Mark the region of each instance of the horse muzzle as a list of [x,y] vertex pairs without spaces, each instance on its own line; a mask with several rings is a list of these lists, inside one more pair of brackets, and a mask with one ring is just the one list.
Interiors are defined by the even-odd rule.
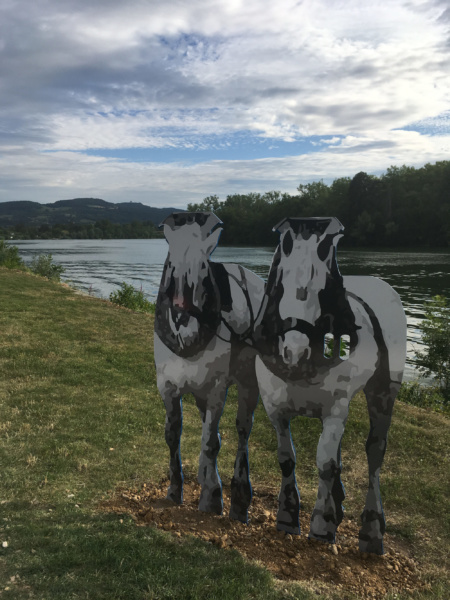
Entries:
[[279,353],[283,361],[287,366],[294,367],[302,361],[308,360],[311,356],[310,338],[304,333],[294,330],[290,330],[279,337]]

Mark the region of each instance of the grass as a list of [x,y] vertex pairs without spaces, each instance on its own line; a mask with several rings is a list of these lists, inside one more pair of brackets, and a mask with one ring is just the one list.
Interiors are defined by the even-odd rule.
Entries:
[[[264,568],[246,563],[236,551],[221,551],[195,539],[178,539],[158,530],[137,527],[130,518],[100,512],[99,501],[110,498],[118,487],[157,483],[167,476],[168,456],[163,436],[164,410],[156,386],[152,350],[153,315],[129,311],[102,300],[81,295],[64,286],[26,273],[0,269],[0,598],[64,599],[71,598],[183,599],[318,598],[314,593],[299,585],[280,586]],[[416,598],[447,598],[446,559],[449,553],[449,421],[445,416],[397,402],[382,476],[384,505],[390,533],[412,545],[433,587]],[[344,478],[347,514],[357,518],[362,508],[367,478],[364,446],[369,424],[363,398],[354,398],[343,444]],[[250,440],[250,460],[253,485],[275,486],[279,481],[275,435],[260,404]],[[312,509],[316,491],[315,451],[320,428],[318,421],[296,418],[291,429],[297,449],[297,477],[306,511]],[[222,445],[218,466],[224,482],[231,480],[237,437],[234,426],[236,407],[236,393],[231,389],[221,423]],[[185,401],[182,452],[186,477],[195,477],[200,443],[200,420],[192,400]]]
[[110,301],[111,302],[139,312],[146,312],[155,313],[156,306],[155,302],[151,302],[145,298],[142,288],[139,290],[135,289],[132,285],[122,282],[119,290],[111,293],[109,297]]

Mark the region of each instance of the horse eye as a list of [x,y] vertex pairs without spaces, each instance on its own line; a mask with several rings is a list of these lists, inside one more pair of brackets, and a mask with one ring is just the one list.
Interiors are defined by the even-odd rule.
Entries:
[[287,231],[287,232],[284,237],[282,245],[283,253],[287,256],[289,256],[292,251],[293,247],[293,242],[292,235],[290,231]]

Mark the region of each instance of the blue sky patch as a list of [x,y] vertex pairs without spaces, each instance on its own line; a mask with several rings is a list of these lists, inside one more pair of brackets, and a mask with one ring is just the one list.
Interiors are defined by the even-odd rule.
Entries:
[[334,136],[313,136],[292,142],[288,142],[277,139],[260,138],[241,134],[233,136],[202,138],[201,142],[194,140],[174,140],[175,146],[159,148],[129,148],[107,149],[90,149],[82,152],[88,155],[115,159],[130,162],[159,162],[163,163],[182,162],[193,164],[214,160],[251,160],[267,158],[280,158],[322,151],[328,146],[326,140],[332,140]]

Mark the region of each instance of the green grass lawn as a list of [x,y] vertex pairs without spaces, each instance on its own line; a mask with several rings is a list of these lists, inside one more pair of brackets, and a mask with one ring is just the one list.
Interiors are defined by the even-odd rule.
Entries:
[[[280,585],[263,567],[246,562],[236,551],[220,550],[194,538],[179,538],[152,528],[137,527],[131,518],[103,512],[97,507],[119,488],[159,482],[168,474],[168,454],[164,440],[164,408],[156,387],[152,348],[153,315],[131,312],[101,300],[77,294],[70,288],[27,274],[0,268],[0,598],[76,599],[80,598],[175,599],[318,598],[300,584]],[[382,477],[382,490],[389,531],[411,546],[433,588],[428,592],[421,592],[418,598],[448,598],[445,558],[449,555],[449,418],[397,402]],[[354,398],[343,444],[344,480],[347,496],[345,503],[347,513],[357,518],[362,509],[367,477],[364,446],[369,424],[363,398]],[[250,464],[253,484],[277,488],[279,481],[275,435],[260,404],[250,440]],[[316,420],[296,419],[291,429],[297,449],[297,476],[305,509],[311,511],[316,491],[315,453],[320,424]],[[201,430],[196,408],[189,399],[185,402],[182,453],[186,477],[195,477]],[[220,426],[223,441],[218,466],[224,482],[231,480],[237,437],[234,428],[236,397],[230,392]]]

